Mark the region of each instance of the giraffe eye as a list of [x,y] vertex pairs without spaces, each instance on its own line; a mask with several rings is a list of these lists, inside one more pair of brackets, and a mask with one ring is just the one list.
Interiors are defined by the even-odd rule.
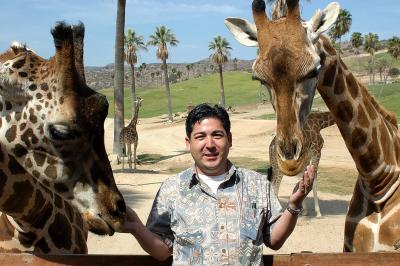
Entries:
[[69,128],[67,125],[59,124],[49,124],[48,129],[49,136],[52,140],[59,141],[66,141],[78,139],[81,135],[81,133],[77,130]]

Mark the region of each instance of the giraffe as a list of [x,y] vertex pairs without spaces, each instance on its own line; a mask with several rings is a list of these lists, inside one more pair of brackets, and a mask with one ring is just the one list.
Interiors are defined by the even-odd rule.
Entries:
[[[305,150],[309,159],[304,161],[310,161],[315,167],[317,174],[318,170],[318,167],[321,155],[321,151],[324,143],[324,139],[319,131],[336,123],[335,122],[330,112],[320,112],[316,111],[310,113],[304,125]],[[276,157],[275,137],[270,143],[269,150],[269,156],[273,174],[271,179],[272,185],[276,194],[278,194],[281,181],[283,177],[283,173],[279,169]],[[317,217],[322,217],[319,204],[318,200],[317,189],[317,178],[313,185],[313,190],[314,206]]]
[[[6,191],[8,188],[3,187],[8,179],[12,180],[21,168],[28,174],[35,184],[43,184],[51,191],[58,194],[73,205],[82,216],[90,231],[102,235],[106,234],[111,235],[116,231],[121,231],[125,216],[125,202],[115,183],[110,164],[104,146],[104,121],[107,114],[108,106],[106,98],[87,87],[82,76],[83,61],[74,56],[74,36],[79,36],[74,33],[74,28],[60,21],[51,30],[56,50],[54,57],[46,60],[25,46],[13,44],[10,49],[0,55],[0,158],[13,157],[18,164],[3,165],[9,174],[3,175],[0,188]],[[78,69],[81,63],[82,68]]]
[[346,217],[344,237],[344,251],[358,252],[399,250],[400,238],[400,203],[399,181],[400,167],[400,138],[395,114],[387,111],[369,94],[365,86],[357,80],[341,59],[327,38],[321,35],[335,20],[339,12],[339,4],[331,3],[322,11],[318,10],[311,20],[304,22],[300,21],[299,3],[295,0],[287,0],[287,16],[274,21],[269,21],[265,13],[265,3],[261,0],[254,0],[253,5],[253,15],[256,26],[246,21],[234,18],[227,21],[237,35],[236,39],[247,45],[259,44],[260,53],[253,66],[253,76],[265,83],[271,83],[277,109],[278,123],[277,141],[278,165],[283,172],[297,172],[296,165],[305,159],[302,153],[303,136],[301,131],[302,119],[308,115],[311,102],[316,89],[320,93],[336,123],[347,147],[357,167],[358,176]]
[[[138,135],[136,126],[138,120],[139,110],[141,106],[142,99],[138,96],[136,102],[135,107],[135,111],[132,118],[131,122],[125,127],[121,130],[119,139],[120,143],[123,147],[124,155],[127,149],[128,155],[127,153],[128,158],[129,168],[132,169],[132,155],[131,148],[132,142],[134,145],[134,151],[133,155],[134,161],[134,169],[136,169],[137,159],[136,152],[138,144]],[[122,157],[122,167],[124,170],[124,157]],[[119,157],[117,160],[119,161]]]

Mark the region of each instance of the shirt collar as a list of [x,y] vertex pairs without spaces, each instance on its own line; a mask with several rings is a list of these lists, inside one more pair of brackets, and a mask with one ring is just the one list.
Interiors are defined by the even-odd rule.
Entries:
[[[200,180],[197,174],[196,167],[196,166],[194,163],[193,166],[191,168],[191,180],[189,186],[189,188],[193,188],[192,187],[200,182]],[[235,166],[228,160],[228,173],[224,181],[225,182],[231,179],[235,176],[236,170],[237,170]]]

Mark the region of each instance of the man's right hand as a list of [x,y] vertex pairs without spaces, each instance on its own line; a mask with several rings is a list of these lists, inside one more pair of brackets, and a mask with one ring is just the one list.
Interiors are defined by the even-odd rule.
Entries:
[[130,208],[131,207],[126,206],[126,218],[125,222],[123,226],[123,232],[128,233],[130,233],[135,234],[135,228],[136,230],[138,225],[144,226],[140,219],[135,211]]

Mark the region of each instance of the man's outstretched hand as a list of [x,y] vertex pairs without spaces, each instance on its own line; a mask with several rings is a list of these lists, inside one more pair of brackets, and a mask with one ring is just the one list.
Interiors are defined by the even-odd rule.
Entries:
[[292,194],[289,199],[289,205],[294,208],[300,208],[304,199],[312,189],[315,178],[316,178],[315,167],[314,165],[308,165],[301,180],[297,183],[293,190]]

